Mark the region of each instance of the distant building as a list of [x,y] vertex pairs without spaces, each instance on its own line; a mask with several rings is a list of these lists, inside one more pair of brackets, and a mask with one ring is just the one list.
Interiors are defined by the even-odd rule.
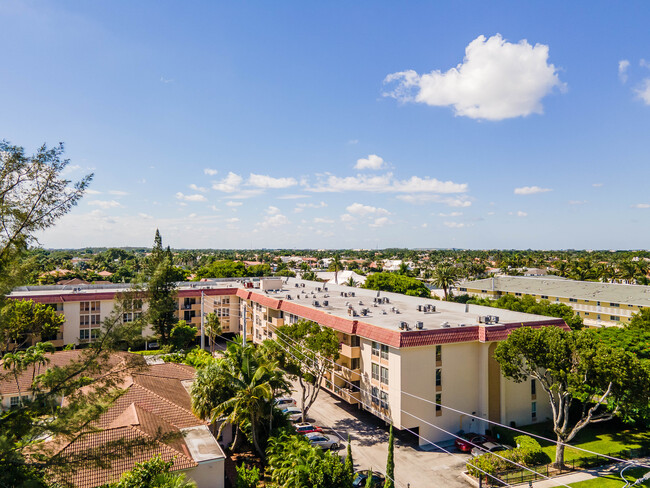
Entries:
[[633,315],[643,308],[650,306],[650,286],[569,280],[553,276],[539,277],[499,276],[497,277],[459,283],[456,288],[457,292],[487,298],[498,298],[505,295],[520,297],[526,295],[533,297],[537,300],[548,300],[554,303],[562,303],[572,307],[588,326],[607,326],[619,323],[628,323]]
[[327,271],[328,272],[317,272],[316,275],[318,279],[324,281],[328,284],[344,284],[351,278],[354,280],[357,285],[361,285],[365,284],[366,280],[366,276],[360,275],[355,272],[351,270],[344,270],[338,272],[335,281],[335,273]]

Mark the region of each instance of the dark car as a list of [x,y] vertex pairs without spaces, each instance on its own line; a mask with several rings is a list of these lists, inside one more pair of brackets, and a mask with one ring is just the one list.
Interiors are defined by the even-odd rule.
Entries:
[[459,435],[463,438],[455,438],[455,445],[457,449],[463,452],[470,452],[477,446],[481,446],[487,442],[497,442],[496,439],[489,436],[480,434],[472,433],[464,433]]
[[494,442],[486,442],[480,447],[476,447],[472,449],[471,453],[473,457],[480,456],[488,452],[492,453],[502,451],[513,449],[514,447]]
[[[363,488],[366,486],[368,477],[368,471],[357,471],[354,476],[354,479],[352,484],[353,488]],[[372,472],[372,484],[373,488],[380,488],[384,486],[385,481],[385,477],[380,473],[376,472]]]

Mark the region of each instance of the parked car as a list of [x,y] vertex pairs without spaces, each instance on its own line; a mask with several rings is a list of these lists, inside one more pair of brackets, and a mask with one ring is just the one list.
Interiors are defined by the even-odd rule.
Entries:
[[471,452],[473,448],[477,446],[481,446],[487,442],[492,442],[497,443],[496,439],[486,435],[478,434],[469,432],[471,433],[463,433],[459,435],[463,438],[455,438],[455,444],[456,448],[463,452]]
[[306,436],[312,446],[317,447],[324,449],[338,449],[340,445],[337,437],[316,432],[312,433],[306,434]]
[[275,399],[275,405],[279,408],[281,409],[292,406],[297,406],[296,402],[293,398],[287,397],[281,397],[283,398],[279,398]]
[[[353,488],[362,488],[366,487],[367,483],[368,475],[368,471],[358,471],[354,473],[354,476],[352,484]],[[380,488],[384,486],[385,481],[385,477],[380,473],[373,471],[372,474],[372,488]]]
[[307,434],[315,432],[322,432],[322,428],[319,427],[306,422],[300,422],[294,424],[294,427],[298,433],[305,434]]
[[508,450],[514,447],[493,442],[485,442],[481,447],[477,447],[473,448],[471,452],[472,456],[476,457],[484,454],[487,452],[496,452]]
[[294,406],[290,406],[283,409],[282,408],[282,413],[286,414],[289,419],[293,422],[297,422],[301,420],[302,418],[302,410],[299,408]]

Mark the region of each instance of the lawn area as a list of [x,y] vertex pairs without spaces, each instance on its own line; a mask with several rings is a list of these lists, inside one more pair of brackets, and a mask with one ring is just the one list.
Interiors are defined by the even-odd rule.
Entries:
[[[626,449],[637,449],[643,447],[650,448],[650,432],[642,429],[633,428],[615,420],[598,424],[590,425],[577,434],[570,444],[595,452],[603,454],[614,454]],[[552,439],[556,438],[549,421],[537,424],[520,427],[523,430]],[[589,454],[567,447],[565,451],[565,462],[570,463],[572,460],[591,456]],[[555,458],[555,445],[551,443],[538,439],[544,451],[553,461]]]
[[[625,485],[618,473],[607,475],[607,476],[585,481],[575,483],[568,485],[574,488],[621,488]],[[629,469],[624,472],[625,476],[628,481],[632,482],[644,475],[647,470],[643,468],[636,468],[634,469]],[[650,481],[635,486],[650,487]]]

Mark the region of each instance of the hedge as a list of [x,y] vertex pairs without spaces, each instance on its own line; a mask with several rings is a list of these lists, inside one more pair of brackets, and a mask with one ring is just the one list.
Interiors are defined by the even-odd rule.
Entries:
[[486,473],[491,474],[511,470],[517,466],[508,460],[523,466],[530,467],[549,463],[551,460],[547,454],[543,452],[539,443],[531,437],[526,435],[514,437],[517,447],[509,450],[497,452],[499,457],[492,453],[486,453],[473,459],[467,463],[467,468],[470,475],[478,477]]

